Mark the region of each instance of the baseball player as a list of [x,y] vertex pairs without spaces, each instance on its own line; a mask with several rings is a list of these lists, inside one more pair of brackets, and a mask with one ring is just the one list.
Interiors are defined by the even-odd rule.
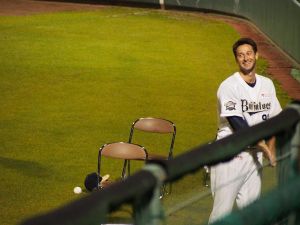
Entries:
[[[218,126],[217,140],[223,138],[246,127],[252,126],[278,114],[281,110],[281,107],[276,96],[275,88],[271,80],[255,73],[256,60],[258,56],[256,43],[252,39],[246,38],[240,38],[233,46],[233,51],[239,70],[220,84],[217,94],[218,102],[219,128]],[[229,162],[221,163],[211,168],[211,189],[214,200],[213,209],[209,219],[209,224],[216,220],[231,212],[235,202],[238,208],[244,207],[259,197],[261,190],[261,172],[259,168],[262,164],[263,154],[269,161],[272,166],[276,166],[275,149],[275,138],[273,137],[268,140],[262,140],[250,149],[244,151],[239,154]]]

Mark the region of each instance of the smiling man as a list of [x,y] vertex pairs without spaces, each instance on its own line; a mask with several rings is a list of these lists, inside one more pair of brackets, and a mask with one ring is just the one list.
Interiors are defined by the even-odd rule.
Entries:
[[[255,69],[258,56],[256,43],[252,39],[246,38],[240,38],[233,46],[233,51],[239,70],[222,82],[217,92],[218,104],[219,126],[218,128],[217,139],[223,138],[247,127],[252,126],[278,114],[282,110],[278,101],[273,83],[269,78],[256,74]],[[263,154],[269,161],[271,166],[276,166],[275,149],[275,137],[268,140],[263,140],[248,149],[246,149],[230,161],[216,165],[211,168],[211,189],[214,200],[213,209],[209,220],[209,224],[218,219],[231,212],[235,202],[238,208],[242,208],[252,202],[260,196],[261,188],[261,169]]]

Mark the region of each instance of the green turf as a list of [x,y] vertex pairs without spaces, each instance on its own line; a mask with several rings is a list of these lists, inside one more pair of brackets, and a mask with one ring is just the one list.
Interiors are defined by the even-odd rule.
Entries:
[[[127,141],[131,122],[140,117],[151,116],[168,118],[176,123],[178,131],[174,150],[175,156],[201,143],[206,143],[214,138],[216,127],[216,90],[221,81],[237,69],[231,51],[231,45],[238,38],[238,34],[229,25],[195,14],[132,8],[109,7],[98,11],[58,13],[42,15],[10,17],[0,17],[0,91],[1,95],[0,126],[0,160],[1,176],[0,209],[1,213],[0,224],[5,225],[15,224],[29,216],[50,210],[77,198],[72,191],[74,186],[82,186],[85,175],[96,170],[98,148],[106,142]],[[174,194],[165,199],[167,207],[204,189],[201,179],[202,173],[187,177],[174,186]],[[188,210],[200,223],[206,220],[210,209],[211,199],[208,198],[192,210]],[[116,178],[120,171],[112,161],[105,170]],[[191,215],[189,212],[174,215],[170,220],[183,221]],[[284,106],[290,99],[280,90],[280,100]],[[259,64],[261,72],[265,67],[265,62],[260,60]],[[162,141],[155,141],[153,148],[158,147]]]

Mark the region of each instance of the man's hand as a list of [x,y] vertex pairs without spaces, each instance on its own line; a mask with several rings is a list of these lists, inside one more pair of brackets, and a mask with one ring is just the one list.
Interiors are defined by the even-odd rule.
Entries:
[[264,157],[268,159],[270,163],[271,166],[275,167],[276,165],[276,155],[274,143],[275,142],[275,138],[273,136],[268,143],[268,144],[263,140],[257,143],[257,146],[259,150],[263,152]]

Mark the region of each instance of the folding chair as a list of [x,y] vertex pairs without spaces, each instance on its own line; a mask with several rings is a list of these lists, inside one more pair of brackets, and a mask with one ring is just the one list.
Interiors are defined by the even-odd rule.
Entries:
[[[119,142],[116,142],[112,143],[105,144],[99,149],[98,156],[98,174],[100,177],[101,171],[101,159],[103,156],[113,158],[127,160],[140,160],[147,161],[148,159],[148,155],[147,151],[143,146],[131,143]],[[124,167],[121,175],[121,179],[124,179],[126,176],[126,171]],[[127,175],[129,176],[130,174],[130,170],[129,168]]]
[[[176,134],[176,128],[175,124],[171,121],[161,118],[156,118],[148,117],[146,118],[140,118],[135,121],[132,123],[128,142],[131,143],[133,142],[133,138],[135,131],[135,130],[139,130],[143,132],[157,133],[162,134],[170,134],[171,138],[170,146],[167,150],[165,155],[158,154],[152,152],[150,153],[148,148],[148,160],[152,160],[156,159],[167,160],[173,158],[173,150]],[[130,161],[126,160],[124,164],[125,168],[127,163],[127,168],[130,168]],[[170,186],[169,193],[171,193],[171,184]],[[163,194],[168,192],[164,190]],[[162,188],[165,189],[165,186]]]

